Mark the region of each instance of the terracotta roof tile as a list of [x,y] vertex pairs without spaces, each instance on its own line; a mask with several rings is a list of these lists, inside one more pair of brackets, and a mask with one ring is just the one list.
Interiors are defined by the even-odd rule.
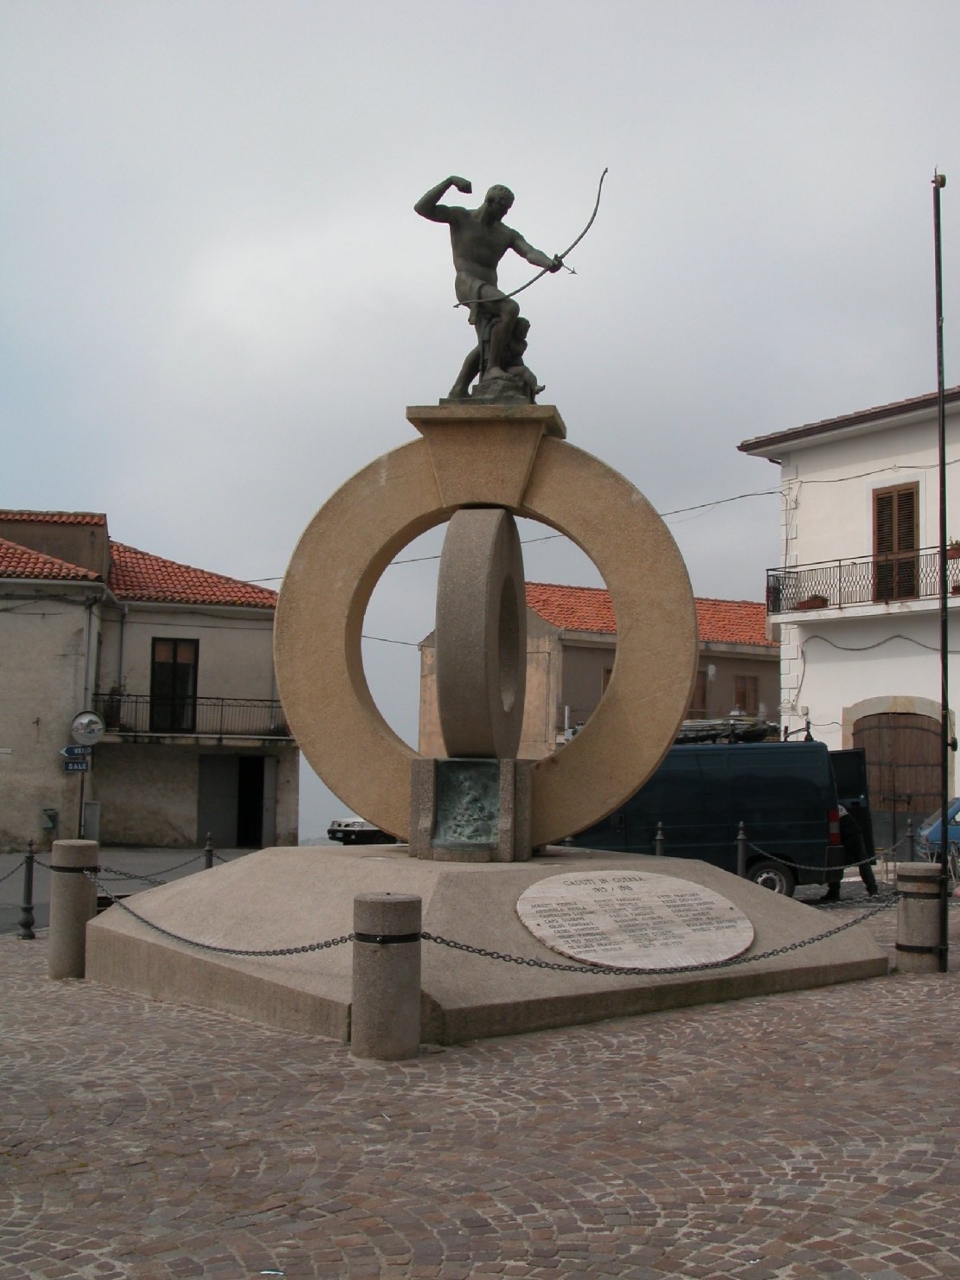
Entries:
[[101,526],[106,524],[106,516],[101,513],[81,512],[5,510],[0,510],[0,521],[20,521],[32,523],[48,523],[82,525],[96,525]]
[[766,629],[766,608],[762,602],[696,598],[696,604],[699,634],[701,642],[730,643],[760,645],[777,648],[777,643],[768,637]]
[[111,540],[111,566],[110,587],[119,599],[184,604],[239,606],[273,609],[276,605],[277,593],[267,588],[172,561]]
[[0,578],[13,578],[67,581],[100,581],[98,575],[91,571],[45,554],[37,552],[0,537]]
[[[579,587],[552,584],[526,583],[526,604],[546,621],[562,629],[615,635],[616,625],[609,594],[605,588]],[[776,642],[769,639],[766,633],[766,610],[762,602],[724,600],[697,598],[696,605],[700,642],[751,644],[777,648]]]
[[614,615],[608,591],[604,588],[566,586],[527,582],[526,587],[527,605],[546,621],[562,629],[614,634],[616,629]]

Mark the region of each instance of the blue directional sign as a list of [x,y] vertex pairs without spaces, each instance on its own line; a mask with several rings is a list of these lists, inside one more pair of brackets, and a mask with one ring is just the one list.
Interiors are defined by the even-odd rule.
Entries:
[[68,759],[63,761],[63,773],[85,773],[89,771],[89,761],[86,759],[74,760]]
[[70,759],[77,759],[91,756],[93,751],[93,747],[88,745],[74,744],[69,744],[60,749],[60,754]]

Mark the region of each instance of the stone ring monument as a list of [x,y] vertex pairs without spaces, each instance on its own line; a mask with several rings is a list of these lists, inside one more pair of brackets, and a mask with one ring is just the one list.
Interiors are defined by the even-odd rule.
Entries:
[[[87,976],[157,998],[188,1001],[291,1029],[348,1040],[357,1029],[354,954],[338,946],[365,895],[420,904],[433,947],[416,948],[421,987],[403,1004],[421,1031],[404,1040],[446,1043],[885,973],[887,958],[861,930],[822,940],[809,910],[699,861],[559,847],[552,843],[600,821],[641,786],[669,748],[689,702],[697,661],[696,614],[685,565],[662,519],[630,481],[569,441],[556,408],[535,403],[541,387],[524,362],[529,326],[513,297],[498,288],[497,265],[509,250],[550,274],[566,255],[544,255],[502,222],[513,193],[496,185],[476,210],[442,205],[447,189],[470,192],[470,182],[453,176],[421,196],[416,212],[450,228],[457,302],[467,309],[475,340],[449,395],[433,406],[406,410],[417,438],[374,460],[331,496],[302,534],[282,585],[275,618],[275,662],[279,692],[291,730],[309,763],[341,800],[404,844],[346,849],[272,848],[143,893],[135,915],[117,906],[88,924]],[[527,612],[517,517],[532,518],[569,537],[594,562],[608,588],[618,628],[615,664],[598,708],[577,736],[540,760],[521,759]],[[419,534],[446,521],[449,525],[440,564],[436,625],[437,695],[445,757],[424,759],[390,729],[374,704],[363,670],[360,635],[371,594],[390,561]],[[389,971],[399,949],[355,926],[357,944]],[[751,945],[756,965],[728,968]],[[526,958],[522,965],[495,963],[506,956]]]
[[[477,338],[447,399],[438,406],[407,409],[407,417],[424,438],[382,456],[344,485],[317,514],[296,548],[280,593],[275,627],[275,661],[279,690],[291,728],[309,762],[335,793],[371,822],[407,841],[418,858],[464,861],[523,861],[534,849],[591,825],[626,799],[656,767],[673,739],[689,701],[696,669],[697,643],[694,600],[683,561],[663,521],[633,485],[603,463],[566,442],[566,429],[555,408],[534,404],[541,387],[522,361],[529,327],[512,296],[499,290],[496,268],[508,249],[548,273],[561,269],[563,255],[545,255],[502,221],[514,202],[508,187],[494,185],[476,210],[439,203],[449,188],[470,194],[472,183],[453,175],[429,190],[414,207],[424,219],[449,226],[458,303],[467,307]],[[526,661],[524,567],[513,515],[535,518],[569,537],[594,561],[610,592],[619,639],[612,677],[595,714],[576,739],[540,762],[519,761]],[[438,705],[447,759],[424,761],[392,732],[374,705],[361,664],[361,627],[371,593],[391,558],[418,535],[443,521],[451,522],[441,559],[436,626]]]
[[[623,802],[656,767],[672,741],[690,699],[698,646],[694,601],[683,561],[667,526],[636,488],[602,461],[566,442],[561,418],[553,407],[477,405],[410,408],[407,417],[424,437],[377,459],[335,493],[306,529],[291,560],[278,603],[275,650],[278,685],[291,728],[309,762],[338,796],[370,821],[403,839],[416,837],[411,815],[411,764],[420,757],[387,726],[372,700],[362,667],[361,630],[366,607],[381,573],[402,548],[424,531],[472,508],[492,508],[539,520],[567,536],[593,560],[608,587],[617,622],[618,646],[612,677],[596,713],[571,743],[529,767],[531,793],[528,846],[521,854],[589,826]],[[477,643],[477,661],[491,646]],[[438,633],[438,660],[447,641]],[[440,705],[446,735],[447,705]]]

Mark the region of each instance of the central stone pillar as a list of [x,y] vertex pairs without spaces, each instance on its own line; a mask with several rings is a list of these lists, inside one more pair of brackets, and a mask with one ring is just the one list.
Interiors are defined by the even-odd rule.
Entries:
[[416,759],[411,765],[411,852],[420,858],[476,862],[517,860],[530,857],[530,765],[516,759],[521,738],[526,680],[526,609],[522,550],[515,522],[509,510],[495,506],[463,508],[451,516],[439,568],[436,619],[437,689],[440,725],[448,759]]

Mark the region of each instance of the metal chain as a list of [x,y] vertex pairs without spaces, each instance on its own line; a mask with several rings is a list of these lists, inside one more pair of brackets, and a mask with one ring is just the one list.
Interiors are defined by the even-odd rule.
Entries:
[[350,934],[318,942],[293,947],[261,950],[232,948],[202,942],[179,935],[149,920],[131,908],[123,901],[115,897],[95,874],[88,871],[87,876],[114,904],[146,926],[173,940],[204,950],[227,955],[255,957],[280,957],[329,949],[351,941],[354,935]]
[[21,859],[21,861],[11,870],[0,877],[0,884],[11,877],[25,865],[25,859]]
[[750,849],[768,859],[796,869],[822,872],[830,870],[841,870],[847,867],[858,867],[865,865],[872,864],[876,861],[876,857],[869,857],[858,862],[844,862],[841,867],[827,867],[823,865],[799,864],[769,852],[748,841],[747,844]]
[[[578,965],[550,962],[528,957],[521,957],[459,942],[425,931],[420,932],[421,939],[462,952],[500,961],[543,970],[606,976],[664,976],[733,967],[785,955],[834,936],[892,907],[900,895],[894,893],[870,909],[813,937],[749,956],[739,956],[717,961],[684,966],[658,967],[616,967],[604,965]],[[203,942],[180,935],[146,918],[113,895],[95,873],[88,871],[87,876],[115,905],[149,928],[175,941],[214,953],[250,957],[279,957],[330,949],[356,940],[353,933],[321,941],[288,948],[258,949],[229,948]]]
[[890,854],[894,853],[908,838],[908,834],[904,833],[893,845],[885,847],[875,848],[876,856],[888,860]]
[[831,937],[869,919],[880,911],[888,909],[895,900],[894,896],[868,911],[811,938],[750,956],[739,956],[719,961],[676,967],[616,967],[601,965],[569,965],[516,956],[458,942],[423,931],[421,938],[460,951],[527,967],[556,971],[608,976],[661,976],[733,967],[787,954]]
[[[200,860],[204,854],[200,853],[180,863],[168,868],[162,868],[159,873],[163,875],[167,875],[173,872]],[[143,879],[147,879],[150,877],[136,877]],[[117,873],[120,874],[127,874],[125,873]]]
[[115,878],[152,884],[156,886],[161,886],[167,883],[165,880],[144,874],[138,874],[108,867],[101,864],[100,870]]

